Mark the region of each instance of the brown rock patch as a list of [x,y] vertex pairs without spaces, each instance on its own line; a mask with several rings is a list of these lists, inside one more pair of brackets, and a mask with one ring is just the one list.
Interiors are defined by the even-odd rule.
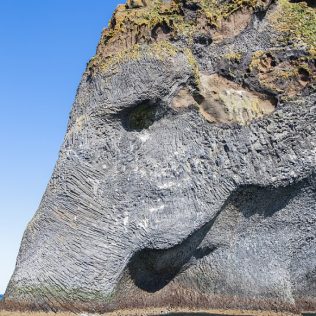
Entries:
[[179,91],[172,101],[172,107],[176,109],[183,108],[187,108],[191,106],[196,106],[204,118],[211,123],[238,123],[243,125],[248,123],[255,119],[260,118],[271,113],[275,110],[275,105],[272,100],[262,95],[246,90],[239,85],[224,78],[216,74],[211,75],[201,75],[201,85],[200,94],[192,96],[188,89],[184,88]]

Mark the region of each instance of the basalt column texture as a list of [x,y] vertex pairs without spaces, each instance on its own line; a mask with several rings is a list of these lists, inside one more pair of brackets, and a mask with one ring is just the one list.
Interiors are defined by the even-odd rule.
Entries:
[[54,172],[36,214],[26,229],[14,272],[5,295],[5,304],[9,307],[51,310],[71,309],[93,311],[107,311],[125,308],[160,307],[261,309],[272,310],[316,310],[316,9],[314,0],[170,0],[131,0],[117,8],[107,28],[103,31],[95,57],[91,59],[82,78],[70,117],[67,131]]

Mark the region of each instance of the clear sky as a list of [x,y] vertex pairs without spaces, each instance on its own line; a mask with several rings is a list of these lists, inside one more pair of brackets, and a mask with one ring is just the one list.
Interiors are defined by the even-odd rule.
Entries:
[[16,258],[24,229],[34,214],[51,175],[66,128],[68,117],[80,78],[88,61],[94,54],[102,29],[107,26],[108,21],[117,4],[126,2],[124,0],[0,0],[0,116],[1,120],[0,127],[1,146],[0,155],[0,293],[4,292],[14,268]]

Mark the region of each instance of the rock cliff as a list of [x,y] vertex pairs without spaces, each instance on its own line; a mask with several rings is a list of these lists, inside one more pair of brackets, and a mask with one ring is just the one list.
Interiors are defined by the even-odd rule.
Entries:
[[316,24],[315,1],[285,0],[130,0],[117,8],[107,28],[103,32],[95,56],[88,64],[79,87],[70,117],[67,131],[54,172],[38,209],[24,234],[15,270],[5,294],[5,302],[8,307],[51,310],[72,309],[94,311],[105,311],[127,308],[168,306],[290,310],[316,309]]

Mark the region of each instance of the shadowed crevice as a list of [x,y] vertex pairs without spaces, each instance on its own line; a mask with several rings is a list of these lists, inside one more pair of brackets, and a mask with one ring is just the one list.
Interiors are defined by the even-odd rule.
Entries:
[[129,273],[136,286],[145,291],[153,293],[160,290],[170,282],[185,266],[191,259],[200,259],[208,255],[216,249],[216,247],[210,247],[198,248],[216,219],[214,219],[201,228],[195,232],[180,244],[172,248],[165,250],[144,249],[136,253],[132,258],[128,266]]
[[232,193],[221,209],[212,220],[193,233],[181,243],[171,248],[162,250],[148,249],[144,249],[134,254],[128,265],[128,273],[136,287],[144,291],[151,293],[157,292],[167,285],[180,273],[185,271],[192,263],[202,259],[216,250],[220,245],[205,240],[206,235],[211,231],[216,221],[220,221],[220,216],[222,212],[226,212],[232,205],[236,208],[243,214],[244,218],[248,218],[256,214],[263,218],[270,217],[277,212],[285,207],[299,192],[306,183],[306,181],[302,181],[295,184],[285,187],[276,188],[272,187],[261,187],[252,185],[248,186],[242,186]]
[[128,131],[139,131],[147,129],[157,121],[163,118],[168,112],[168,108],[164,105],[163,105],[161,101],[157,100],[146,100],[139,103],[134,106],[134,107],[123,110],[119,115],[120,115],[123,127]]

